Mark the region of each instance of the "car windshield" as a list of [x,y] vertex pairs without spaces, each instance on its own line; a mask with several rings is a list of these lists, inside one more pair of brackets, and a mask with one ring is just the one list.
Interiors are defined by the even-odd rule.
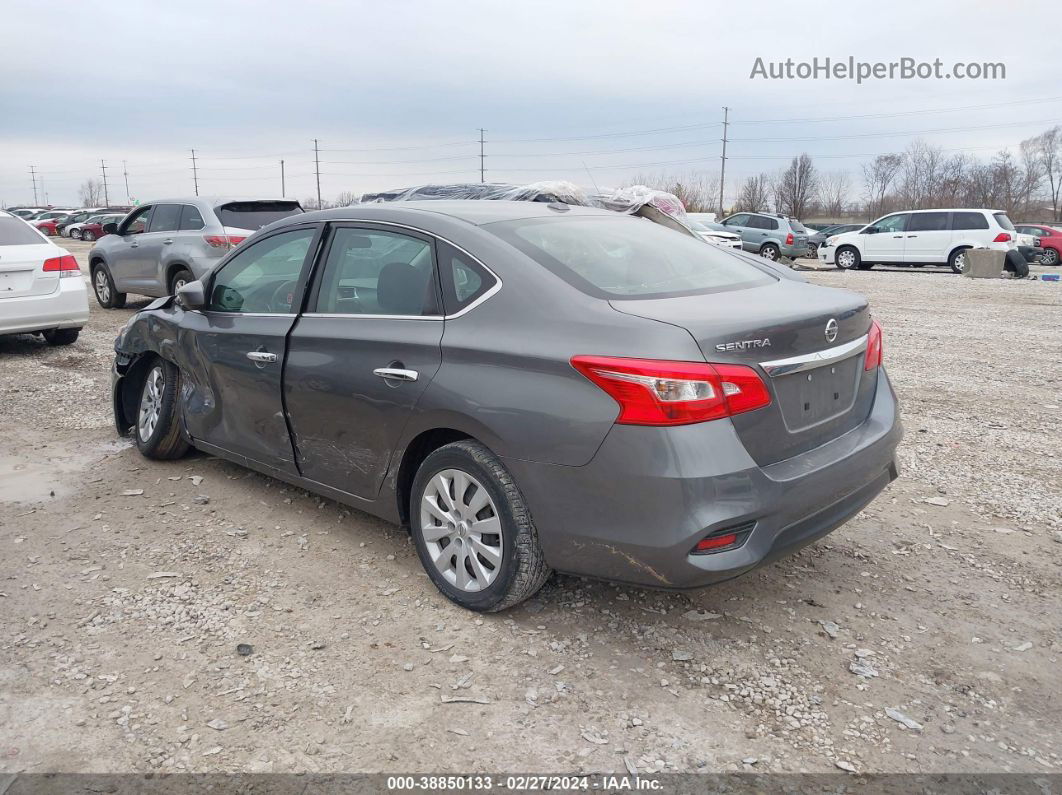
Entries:
[[1014,225],[1005,212],[999,212],[994,214],[994,216],[1000,226],[1004,229],[1010,231],[1015,231]]
[[524,219],[488,224],[483,226],[583,292],[602,298],[659,298],[733,290],[769,283],[773,278],[736,255],[647,220],[625,217],[578,216],[569,218]]
[[23,221],[12,217],[0,217],[0,246],[43,244],[43,242],[39,234]]
[[255,231],[275,221],[303,212],[301,206],[296,201],[250,201],[248,202],[231,202],[216,208],[216,213],[223,226],[245,229]]

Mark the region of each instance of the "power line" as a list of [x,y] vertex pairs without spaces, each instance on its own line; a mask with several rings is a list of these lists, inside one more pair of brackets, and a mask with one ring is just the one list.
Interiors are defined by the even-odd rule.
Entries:
[[944,132],[968,132],[977,130],[994,129],[1042,124],[1056,124],[1059,120],[1028,120],[1017,122],[967,127],[937,128],[921,130],[873,133],[867,133],[838,136],[827,136],[795,137],[730,139],[736,142],[794,142],[840,140],[915,135]]
[[1039,99],[1020,100],[998,103],[993,103],[945,108],[933,108],[889,113],[852,115],[844,116],[771,119],[747,119],[734,123],[739,124],[798,123],[811,123],[866,119],[898,118],[902,117],[994,108],[1028,104],[1040,104],[1062,100],[1062,96],[1057,96]]

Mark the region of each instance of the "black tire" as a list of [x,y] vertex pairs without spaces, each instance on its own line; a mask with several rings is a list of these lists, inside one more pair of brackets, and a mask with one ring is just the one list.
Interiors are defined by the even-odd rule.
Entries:
[[835,265],[838,269],[845,270],[849,270],[862,269],[861,255],[857,248],[850,246],[841,246],[835,254]]
[[807,246],[806,257],[813,259],[818,259],[818,245],[810,242]]
[[[155,356],[142,367],[133,426],[133,431],[138,449],[144,457],[160,460],[176,459],[184,456],[189,450],[189,445],[182,436],[177,408],[180,385],[180,374],[176,365]],[[152,426],[142,421],[146,403],[154,404],[149,408],[157,407],[157,418]]]
[[105,264],[99,263],[91,265],[90,274],[94,293],[100,306],[107,309],[114,308],[124,308],[128,294],[117,292],[113,280]]
[[760,256],[771,261],[777,262],[781,256],[779,247],[772,243],[768,243],[761,246],[759,253]]
[[[429,455],[417,471],[411,492],[410,507],[410,522],[413,539],[425,571],[436,586],[447,598],[466,609],[482,612],[493,612],[506,609],[527,599],[539,590],[551,574],[538,542],[537,531],[522,495],[510,474],[495,455],[482,445],[472,440],[463,440],[443,446]],[[434,477],[446,470],[459,470],[480,483],[491,499],[501,530],[501,563],[489,572],[496,572],[494,580],[480,590],[461,589],[449,581],[436,566],[430,555],[421,516],[421,503]],[[449,550],[453,540],[441,550]],[[479,558],[481,567],[487,559]]]
[[55,329],[43,332],[43,337],[48,344],[55,346],[63,346],[72,344],[77,340],[81,329],[79,328],[69,328],[67,329]]
[[948,259],[948,265],[953,272],[960,275],[965,269],[966,260],[965,253],[969,247],[964,247],[955,250],[950,255]]
[[95,233],[90,230],[82,232],[81,239],[86,242],[93,242],[97,239]]
[[169,286],[171,295],[176,295],[178,287],[182,285],[195,280],[194,275],[188,270],[184,268],[180,268],[171,278]]
[[71,230],[68,236],[72,239],[76,239],[80,240],[82,237],[82,233],[80,229]]

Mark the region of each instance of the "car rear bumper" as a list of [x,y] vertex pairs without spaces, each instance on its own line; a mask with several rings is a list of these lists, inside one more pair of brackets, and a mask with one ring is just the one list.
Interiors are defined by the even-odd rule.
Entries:
[[[505,461],[524,494],[539,532],[539,540],[549,565],[559,571],[666,589],[694,588],[729,579],[792,552],[837,528],[867,505],[897,474],[895,451],[902,434],[895,394],[881,369],[871,413],[862,425],[816,449],[765,467],[757,467],[726,420],[664,429],[616,425],[591,462],[582,467],[566,467],[509,459]],[[696,543],[706,535],[733,528],[751,529],[743,546],[713,554],[690,554]]]
[[70,328],[81,328],[87,323],[89,316],[87,292],[84,280],[80,275],[76,278],[60,278],[58,288],[50,294],[0,299],[0,334],[11,334]]

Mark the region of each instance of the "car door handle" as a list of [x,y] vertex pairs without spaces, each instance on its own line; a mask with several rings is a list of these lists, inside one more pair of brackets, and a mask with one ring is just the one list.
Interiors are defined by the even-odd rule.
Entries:
[[895,234],[894,239],[899,239],[905,237],[902,235],[896,235]]
[[919,236],[915,235],[909,235],[906,237],[911,238],[916,238]]
[[173,243],[173,239],[166,239],[162,241],[164,245],[165,244],[171,244]]
[[373,371],[374,375],[385,379],[412,382],[417,381],[419,375],[417,371],[405,369],[393,368],[378,368]]
[[263,351],[251,351],[246,353],[247,358],[257,363],[275,363],[278,359],[277,354]]
[[131,242],[130,246],[131,248],[135,248],[139,246],[139,244],[138,243],[134,241],[135,242]]

